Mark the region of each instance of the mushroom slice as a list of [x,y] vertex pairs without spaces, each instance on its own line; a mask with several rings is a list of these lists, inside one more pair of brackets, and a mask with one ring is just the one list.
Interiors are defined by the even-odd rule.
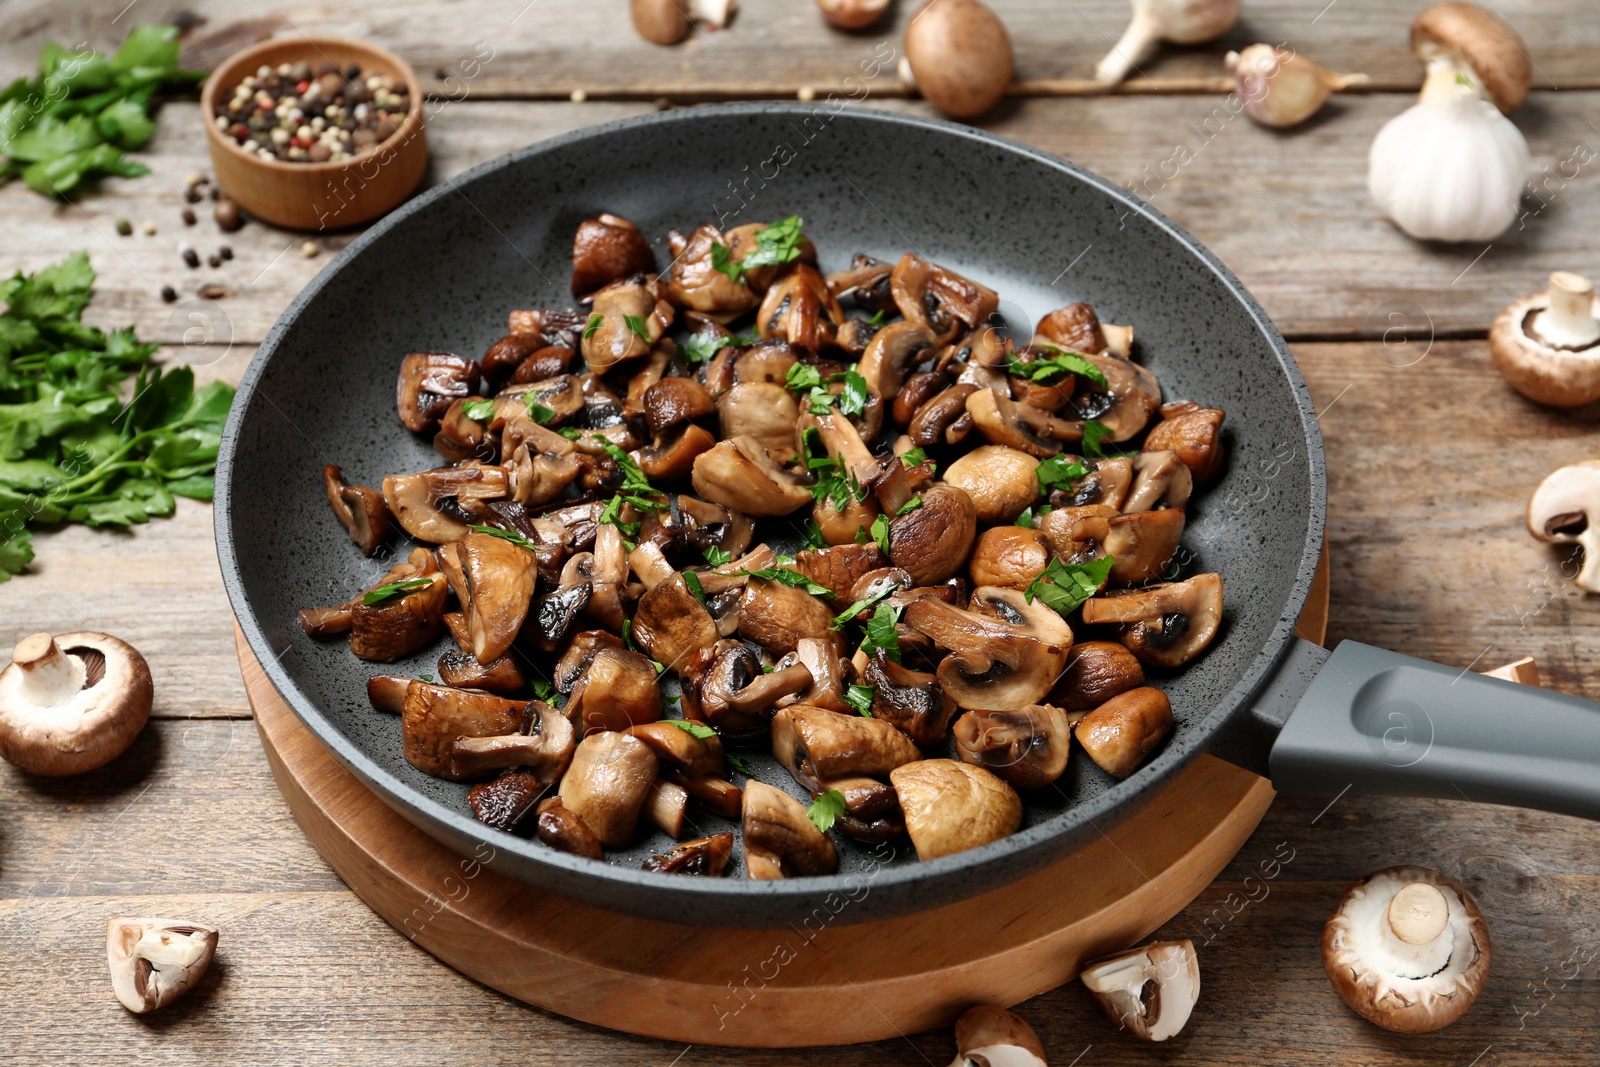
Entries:
[[508,333],[536,337],[546,345],[577,349],[580,333],[585,329],[589,316],[585,312],[516,309],[508,314],[507,327]]
[[392,519],[381,492],[365,486],[351,484],[345,480],[339,467],[331,464],[323,468],[324,483],[329,502],[337,518],[349,535],[352,541],[369,558],[387,537],[392,524]]
[[595,629],[575,633],[566,649],[556,663],[552,673],[552,681],[557,692],[569,695],[598,652],[605,648],[620,649],[626,647],[620,637],[607,631]]
[[692,232],[682,250],[676,253],[669,272],[669,292],[674,302],[680,306],[694,310],[719,321],[730,321],[755,306],[756,298],[748,285],[735,281],[715,265],[714,249],[718,246],[727,247],[721,232],[711,225],[702,225]]
[[909,738],[889,722],[880,719],[841,714],[817,707],[794,705],[777,711],[772,721],[771,738],[773,755],[801,781],[821,782],[854,776],[882,777],[897,768],[921,759],[921,754]]
[[1055,488],[1050,495],[1050,502],[1055,508],[1104,505],[1118,511],[1124,510],[1134,477],[1134,460],[1121,456],[1097,459],[1081,459],[1077,461],[1090,468],[1088,473],[1072,481],[1069,487]]
[[1146,450],[1133,460],[1134,480],[1121,507],[1122,512],[1130,514],[1149,511],[1159,507],[1184,509],[1193,490],[1193,475],[1188,465],[1182,461],[1177,452],[1168,450],[1154,451]]
[[536,713],[529,702],[507,699],[484,692],[461,690],[414,680],[407,687],[402,706],[402,751],[408,762],[424,772],[439,777],[458,780],[453,748],[459,739],[466,737],[498,737],[523,733],[530,728]]
[[746,437],[736,437],[721,441],[693,461],[692,481],[696,494],[707,500],[757,517],[786,515],[812,502],[811,491],[776,464],[756,440]]
[[1119,585],[1139,585],[1159,578],[1168,568],[1179,547],[1185,524],[1185,512],[1176,508],[1122,515],[1108,520],[1108,527],[1103,546],[1106,554],[1114,558],[1110,575],[1111,583]]
[[597,836],[578,815],[565,805],[560,797],[553,797],[540,802],[537,808],[536,834],[541,843],[559,851],[596,860],[604,859],[602,844]]
[[671,579],[661,582],[641,597],[633,617],[632,634],[639,647],[668,669],[676,671],[693,651],[712,645],[717,640],[716,625],[704,604],[690,592],[682,575],[676,573]]
[[853,542],[820,549],[805,549],[797,553],[793,568],[811,581],[829,588],[836,598],[843,599],[849,597],[857,582],[867,573],[885,568],[888,561],[875,543],[858,544]]
[[1097,314],[1092,306],[1086,303],[1075,303],[1047,313],[1038,323],[1035,330],[1036,336],[1050,343],[1084,355],[1091,355],[1102,351],[1106,346]]
[[894,265],[890,263],[862,253],[854,253],[848,269],[826,275],[826,281],[831,292],[840,300],[851,298],[860,306],[868,310],[888,312],[896,309],[890,289],[890,280]]
[[837,326],[844,321],[844,312],[814,267],[800,261],[787,274],[767,289],[757,313],[757,329],[762,338],[781,337],[792,345],[803,345],[815,351],[833,345]]
[[795,653],[780,662],[780,669],[798,665],[805,668],[810,676],[810,684],[795,693],[780,698],[779,704],[795,703],[821,707],[844,714],[851,714],[854,710],[845,699],[845,689],[851,670],[847,661],[841,657],[838,642],[831,637],[827,639],[804,637],[797,640]]
[[120,1003],[130,1012],[141,1014],[163,1007],[193,988],[204,974],[213,958],[218,938],[218,929],[208,925],[178,919],[117,917],[109,920],[107,926],[107,958],[114,991]]
[[959,573],[965,564],[977,534],[977,513],[972,498],[963,490],[953,485],[936,484],[921,495],[921,504],[889,521],[888,533],[890,562],[910,574],[914,584],[920,586],[937,584]]
[[892,401],[897,396],[906,378],[918,363],[929,357],[937,341],[925,323],[906,321],[887,326],[879,330],[869,343],[857,367],[872,394]]
[[504,771],[492,780],[476,784],[467,791],[467,802],[475,817],[484,824],[509,833],[517,832],[530,815],[534,814],[539,798],[548,786],[530,771],[512,768]]
[[742,803],[742,790],[730,781],[714,776],[693,778],[669,772],[668,777],[685,789],[691,800],[711,813],[727,818],[738,818]]
[[458,738],[451,746],[452,778],[459,780],[478,778],[492,771],[515,767],[523,769],[535,775],[547,785],[559,778],[565,771],[572,757],[576,740],[572,724],[564,713],[540,701],[531,701],[523,715],[524,727],[516,733],[494,736]]
[[1138,687],[1118,694],[1090,712],[1076,724],[1075,733],[1081,747],[1100,768],[1119,780],[1130,777],[1171,731],[1174,722],[1169,701],[1163,691],[1150,687]]
[[1027,603],[1022,592],[998,587],[980,587],[973,592],[974,604],[981,602],[995,614],[964,610],[932,597],[919,598],[905,607],[904,622],[950,653],[939,664],[937,676],[944,689],[961,708],[1011,710],[1037,703],[1045,697],[1063,669],[1074,637],[1065,620],[1041,602]]
[[100,768],[127,749],[146,724],[153,701],[153,686],[147,662],[135,648],[112,636],[95,632],[72,632],[55,637],[43,632],[24,637],[14,648],[13,662],[0,673],[0,757],[29,773],[47,776],[67,776]]
[[493,389],[497,389],[513,376],[536,353],[547,347],[541,338],[531,335],[511,333],[506,335],[491,343],[479,360],[481,377]]
[[468,398],[461,398],[452,403],[441,419],[439,428],[434,438],[434,448],[444,460],[452,463],[475,459],[484,462],[495,463],[499,456],[499,444],[489,432],[488,424],[492,417],[480,420],[469,417],[467,413]]
[[964,328],[975,329],[986,323],[998,309],[998,295],[992,290],[943,267],[906,252],[891,273],[890,288],[895,303],[906,320],[928,329],[940,344],[948,344]]
[[1036,704],[1013,710],[973,710],[962,715],[953,728],[957,755],[963,762],[987,768],[1018,791],[1036,789],[1056,781],[1066,769],[1071,749],[1072,730],[1066,712],[1050,705]]
[[595,292],[607,285],[635,274],[654,271],[655,265],[654,256],[649,243],[630,220],[608,214],[602,214],[596,219],[583,220],[576,230],[572,254],[573,270],[570,287],[572,294],[579,296]]
[[1163,418],[1147,435],[1144,446],[1146,452],[1173,451],[1191,470],[1195,484],[1206,485],[1220,473],[1224,455],[1221,427],[1226,416],[1222,410],[1211,408],[1202,408],[1190,401],[1165,405],[1161,410]]
[[[486,664],[480,662],[469,652],[450,651],[442,654],[437,666],[440,681],[453,688],[478,689],[503,695],[511,695],[525,691],[527,681],[511,656],[502,656]],[[371,680],[369,680],[369,696],[371,693]]]
[[1591,280],[1575,273],[1560,271],[1550,274],[1548,288],[1511,303],[1494,319],[1489,336],[1490,352],[1498,369],[1514,388],[1536,402],[1559,407],[1578,407],[1600,398],[1600,332],[1600,305]]
[[922,404],[907,426],[907,434],[916,445],[927,447],[943,444],[959,444],[970,433],[973,421],[966,408],[966,399],[980,388],[973,383],[956,383]]
[[664,770],[692,779],[716,776],[723,770],[724,752],[720,737],[707,731],[695,731],[676,725],[682,720],[659,720],[630,726],[624,731],[648,744],[655,752]]
[[892,723],[920,746],[931,746],[943,741],[958,710],[955,700],[941,688],[934,674],[912,669],[890,659],[884,650],[879,649],[868,662],[862,677],[863,684],[873,688],[871,711],[874,718]]
[[1012,787],[984,768],[947,759],[927,759],[901,765],[889,774],[899,799],[908,832],[920,860],[925,861],[991,843],[1015,832],[1021,824],[1022,801]]
[[1208,647],[1220,626],[1223,603],[1223,584],[1220,575],[1208,572],[1177,583],[1166,583],[1139,590],[1092,598],[1083,607],[1083,621],[1089,625],[1112,623],[1123,625],[1120,640],[1144,665],[1173,668],[1191,661]]
[[1201,988],[1197,957],[1191,940],[1153,943],[1092,962],[1083,968],[1080,977],[1112,1022],[1139,1039],[1155,1042],[1167,1040],[1179,1033],[1188,1020]]
[[481,370],[476,361],[448,353],[411,353],[403,358],[397,381],[396,404],[400,419],[407,429],[418,433],[431,432],[437,429],[441,418],[456,399],[472,396],[477,391]]
[[643,275],[610,284],[593,296],[591,317],[581,339],[581,352],[592,374],[603,374],[617,364],[646,356],[673,321],[673,307],[657,297],[656,286],[645,282]]
[[1337,992],[1349,1007],[1380,1027],[1403,1033],[1427,1033],[1449,1025],[1469,1009],[1483,990],[1490,964],[1490,941],[1484,918],[1466,888],[1436,871],[1414,866],[1396,866],[1373,873],[1346,891],[1326,924],[1322,938],[1323,965]]
[[630,844],[636,834],[638,818],[657,776],[659,762],[649,745],[628,734],[608,731],[588,735],[578,746],[560,785],[561,802],[583,821],[605,847],[618,848]]
[[1110,505],[1097,505],[1057,507],[1045,516],[1038,527],[1043,537],[1057,556],[1068,562],[1078,563],[1106,555],[1104,544],[1110,536],[1111,522],[1119,514]]
[[1051,553],[1040,530],[1015,526],[994,526],[979,533],[968,561],[968,573],[975,586],[1000,586],[1025,590],[1050,563]]
[[583,614],[593,598],[594,584],[585,580],[562,585],[535,603],[534,607],[521,632],[540,651],[554,653],[572,632],[578,629]]
[[1144,685],[1145,677],[1140,661],[1121,643],[1109,641],[1088,641],[1075,644],[1069,654],[1065,670],[1046,701],[1070,713],[1080,714],[1098,707],[1117,695]]
[[722,437],[726,439],[743,437],[758,443],[772,459],[785,464],[795,455],[795,426],[800,413],[794,395],[781,385],[762,382],[739,382],[717,398],[716,403]]
[[949,1067],[1048,1067],[1041,1042],[1032,1027],[1016,1015],[998,1006],[979,1005],[969,1009],[957,1019],[954,1032],[959,1054]]
[[913,373],[906,377],[901,389],[893,395],[890,409],[896,426],[908,427],[919,410],[953,384],[953,376],[945,370],[932,370]]
[[643,870],[659,873],[697,875],[717,878],[723,875],[732,856],[735,840],[733,833],[724,832],[682,843],[664,854],[654,855],[643,863]]
[[711,415],[717,410],[717,402],[702,384],[690,377],[663,377],[645,391],[642,398],[643,414],[652,433],[657,435]]
[[436,543],[459,540],[469,532],[471,522],[462,506],[462,501],[487,501],[505,499],[511,492],[510,472],[506,467],[475,464],[433,469],[414,474],[386,476],[382,485],[385,502],[395,519],[404,530],[418,540]]
[[742,824],[747,873],[751,879],[769,879],[830,874],[838,868],[838,857],[834,845],[808,818],[805,807],[791,795],[763,782],[751,780],[744,789],[742,805]]
[[776,701],[811,686],[812,676],[805,666],[798,664],[763,674],[760,661],[749,649],[741,645],[734,645],[720,653],[694,683],[696,695],[701,713],[710,724],[726,734],[739,734],[764,730]]
[[657,436],[649,446],[643,446],[631,454],[647,478],[669,482],[681,482],[692,477],[696,461],[715,446],[716,438],[711,432],[698,425],[689,424],[668,436]]
[[944,472],[944,481],[965,491],[973,500],[979,524],[986,526],[1010,523],[1040,499],[1040,487],[1036,473],[1039,459],[1024,451],[1000,445],[982,445],[957,458]]
[[1030,405],[1017,403],[1001,392],[1000,388],[975,389],[967,395],[965,402],[966,411],[975,426],[990,443],[1023,452],[1041,459],[1056,455],[1061,451],[1063,440],[1076,442],[1082,438],[1082,424],[1066,422]]
[[472,643],[472,652],[480,663],[488,663],[507,653],[527,617],[537,582],[537,567],[534,555],[506,538],[474,531],[461,540],[459,545],[463,583],[463,611]]
[[1585,460],[1558,469],[1544,478],[1530,499],[1526,512],[1526,526],[1534,538],[1545,543],[1578,543],[1582,548],[1583,562],[1574,582],[1588,592],[1600,592],[1600,523],[1593,521],[1600,516],[1600,460]]
[[1079,418],[1096,419],[1110,430],[1107,439],[1114,442],[1129,441],[1144,429],[1160,403],[1160,387],[1156,376],[1149,369],[1109,351],[1085,356],[1102,372],[1108,384],[1104,386],[1080,376],[1072,405]]
[[637,724],[655,722],[661,718],[663,706],[656,669],[644,655],[627,649],[603,648],[596,652],[573,688],[564,710],[568,717],[580,722],[585,735],[604,730],[620,731]]
[[801,589],[780,582],[751,577],[746,583],[740,606],[738,631],[741,636],[767,649],[777,657],[795,651],[799,638],[808,637],[835,642],[837,637],[833,627],[834,613],[823,601]]
[[436,572],[418,579],[426,584],[414,589],[402,589],[398,595],[375,604],[365,604],[365,595],[354,602],[351,611],[350,650],[356,657],[372,662],[392,662],[415,653],[432,644],[440,635],[449,590],[444,575]]

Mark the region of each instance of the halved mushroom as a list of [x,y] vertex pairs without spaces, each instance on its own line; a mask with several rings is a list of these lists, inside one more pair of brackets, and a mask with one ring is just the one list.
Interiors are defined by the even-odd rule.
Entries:
[[915,585],[934,585],[958,574],[963,568],[977,534],[977,511],[972,499],[965,491],[954,485],[936,484],[921,494],[921,505],[891,519],[888,525],[889,555],[891,562],[909,573]]
[[747,284],[735,281],[715,265],[714,247],[727,247],[722,234],[708,223],[692,231],[681,251],[676,252],[669,272],[671,297],[679,306],[692,309],[718,321],[727,322],[756,306],[756,296]]
[[1191,402],[1179,402],[1161,407],[1162,421],[1152,428],[1146,438],[1143,449],[1147,452],[1173,451],[1191,470],[1195,484],[1204,485],[1212,481],[1220,472],[1224,458],[1224,446],[1220,430],[1226,415],[1220,409],[1202,408]]
[[794,705],[777,711],[771,722],[772,754],[802,781],[824,782],[854,776],[882,777],[897,767],[921,759],[921,754],[912,741],[900,730],[885,720],[842,714],[813,706]]
[[896,426],[908,427],[919,410],[954,383],[952,375],[943,369],[914,372],[907,376],[900,390],[892,396],[891,413]]
[[1159,507],[1182,509],[1187,503],[1193,488],[1193,475],[1188,465],[1173,450],[1152,451],[1146,450],[1132,461],[1136,475],[1121,508],[1126,513],[1146,512]]
[[13,662],[0,673],[0,757],[29,773],[47,776],[65,776],[87,772],[105,765],[128,748],[147,723],[153,700],[153,686],[147,662],[132,645],[100,632],[73,632],[54,637],[41,631],[24,638],[14,647]]
[[1178,667],[1192,660],[1208,647],[1220,627],[1223,603],[1223,584],[1220,575],[1208,572],[1183,581],[1091,598],[1083,607],[1083,620],[1087,625],[1121,624],[1119,639],[1145,666]]
[[881,648],[868,660],[861,682],[873,689],[870,709],[873,718],[893,724],[920,746],[933,746],[943,741],[958,710],[955,700],[940,685],[934,674],[915,670],[893,660]]
[[808,637],[831,641],[837,640],[832,624],[834,613],[823,601],[801,589],[780,582],[751,577],[746,583],[740,606],[738,631],[742,637],[764,647],[777,657],[794,651],[800,638]]
[[639,816],[648,795],[657,778],[658,761],[651,747],[629,734],[608,731],[591,734],[579,743],[559,788],[562,803],[583,821],[605,847],[620,848],[631,843],[636,833]]
[[1120,780],[1132,775],[1172,729],[1173,721],[1169,700],[1163,692],[1151,687],[1139,687],[1122,692],[1088,713],[1075,727],[1076,737],[1087,755],[1103,770]]
[[481,377],[492,389],[496,389],[512,378],[533,354],[547,347],[541,338],[529,334],[506,334],[491,344],[479,360]]
[[834,845],[807,817],[805,807],[789,794],[757,780],[750,780],[744,789],[742,805],[742,824],[747,874],[751,879],[770,879],[831,874],[837,869],[838,859]]
[[854,710],[845,699],[845,688],[851,676],[852,669],[848,661],[842,657],[837,640],[803,637],[796,642],[796,651],[782,658],[774,673],[796,665],[804,667],[810,676],[810,683],[804,688],[779,699],[779,706],[793,703],[821,707],[844,714],[851,714]]
[[1036,473],[1040,461],[1025,451],[993,444],[977,447],[958,458],[943,473],[944,482],[965,490],[974,502],[978,523],[987,526],[1010,523],[1040,499],[1040,489]]
[[907,252],[896,265],[891,275],[890,288],[894,300],[905,320],[925,327],[941,345],[948,343],[965,327],[975,329],[985,324],[998,309],[998,297],[994,290]]
[[642,398],[643,414],[652,433],[659,435],[693,421],[704,418],[717,411],[717,402],[702,384],[691,378],[675,376],[662,378],[647,389]]
[[458,399],[452,403],[443,416],[433,442],[435,450],[446,462],[455,463],[467,460],[476,460],[486,463],[496,463],[500,460],[499,439],[488,429],[493,417],[473,418],[468,415],[468,402],[477,404],[479,397]]
[[552,797],[540,802],[537,808],[536,832],[538,839],[547,846],[563,852],[596,860],[604,859],[601,841],[577,813],[568,808],[560,797]]
[[722,438],[742,438],[757,442],[772,459],[781,464],[789,461],[795,454],[795,425],[800,413],[795,396],[781,385],[762,382],[739,382],[716,399],[716,405]]
[[1036,1033],[1023,1019],[1000,1007],[980,1005],[969,1009],[957,1019],[954,1033],[959,1052],[950,1067],[1047,1067],[1044,1051]]
[[1137,585],[1157,579],[1167,570],[1180,545],[1185,523],[1185,513],[1179,509],[1163,509],[1122,515],[1109,519],[1103,547],[1106,553],[1114,558],[1110,575],[1110,583],[1118,585]]
[[527,770],[512,768],[503,771],[492,780],[475,784],[467,792],[467,802],[477,820],[491,827],[509,833],[517,833],[534,813],[548,784]]
[[631,454],[647,478],[663,481],[682,481],[692,476],[695,464],[701,455],[711,450],[716,445],[716,438],[706,428],[693,424],[688,424],[665,436],[657,436],[650,445],[640,447]]
[[428,584],[401,590],[398,595],[369,606],[362,597],[352,602],[349,648],[359,658],[373,662],[392,662],[415,653],[432,644],[440,636],[447,599],[448,587],[443,574],[433,573],[417,579]]
[[586,312],[515,309],[508,313],[507,329],[510,334],[536,337],[546,345],[576,350],[581,332],[585,329],[589,316]]
[[1087,355],[1101,352],[1106,346],[1097,314],[1092,306],[1086,303],[1075,303],[1052,311],[1039,320],[1035,330],[1037,336],[1053,344],[1061,346],[1071,351]]
[[507,467],[475,464],[436,468],[414,474],[386,476],[383,482],[383,495],[390,512],[404,530],[418,540],[439,543],[459,540],[469,532],[470,519],[464,508],[487,501],[504,499],[512,493],[510,473]]
[[1582,550],[1582,564],[1574,580],[1579,587],[1589,592],[1600,592],[1600,460],[1583,460],[1557,469],[1543,479],[1531,497],[1525,513],[1526,526],[1532,536],[1542,542],[1563,544],[1578,543]]
[[1104,544],[1110,536],[1111,522],[1118,517],[1116,510],[1108,505],[1097,504],[1078,507],[1058,507],[1044,516],[1038,527],[1043,538],[1057,556],[1070,563],[1082,562],[1106,555]]
[[682,843],[665,853],[653,856],[644,862],[643,869],[651,872],[719,877],[724,873],[733,853],[735,838],[733,834],[724,832]]
[[472,652],[480,663],[488,663],[507,653],[527,617],[537,582],[537,567],[534,555],[506,538],[473,531],[459,542],[460,584],[456,590],[472,642]]
[[844,320],[844,312],[816,269],[805,262],[796,262],[786,274],[767,289],[757,313],[757,329],[762,338],[781,337],[793,345],[802,345],[816,351],[833,344],[836,329]]
[[598,218],[581,221],[575,233],[572,255],[573,270],[570,287],[572,293],[580,297],[635,274],[654,271],[654,256],[649,243],[629,220],[610,214],[601,214]]
[[1047,702],[1062,708],[1070,714],[1080,714],[1098,707],[1117,695],[1144,685],[1145,677],[1140,661],[1122,644],[1110,641],[1086,641],[1075,644],[1069,654],[1065,670],[1049,695]]
[[1043,459],[1059,454],[1063,442],[1075,443],[1082,439],[1082,423],[1060,419],[1041,409],[1014,401],[1003,392],[1003,387],[976,389],[967,395],[965,405],[973,424],[989,442]]
[[862,544],[852,542],[821,549],[804,549],[796,554],[793,569],[815,583],[828,587],[837,599],[848,600],[855,585],[865,574],[886,567],[888,561],[874,541]]
[[1021,824],[1022,802],[1014,789],[987,769],[947,759],[926,759],[902,765],[889,774],[906,820],[907,830],[920,860],[925,861],[987,844],[1013,834]]
[[961,708],[1011,710],[1043,700],[1063,668],[1074,637],[1065,620],[1038,600],[1029,604],[1019,590],[981,586],[973,591],[973,605],[991,613],[963,610],[930,596],[915,600],[904,609],[904,621],[950,653],[939,664],[937,675],[942,686]]
[[573,687],[564,710],[568,717],[580,723],[582,731],[586,735],[605,730],[620,731],[634,725],[653,722],[661,718],[663,706],[656,669],[645,656],[627,649],[603,648],[597,650]]
[[869,343],[857,367],[872,393],[892,402],[899,392],[907,376],[917,364],[931,355],[931,350],[937,342],[925,323],[906,321],[889,325],[879,330]]
[[799,663],[764,674],[760,660],[747,648],[736,644],[718,654],[709,667],[693,683],[699,710],[707,722],[725,734],[742,734],[762,730],[766,727],[773,707],[780,698],[802,691],[811,685],[812,677],[808,669]]
[[411,550],[406,560],[393,566],[381,579],[341,604],[326,608],[303,609],[296,614],[301,627],[308,636],[319,638],[348,633],[352,626],[355,606],[362,602],[366,593],[374,592],[386,586],[428,576],[438,570],[434,554],[425,548],[418,547]]
[[705,731],[698,733],[682,728],[672,720],[659,720],[630,726],[624,731],[643,741],[653,749],[665,770],[690,778],[712,777],[722,772],[724,760],[724,751],[720,737],[715,734],[701,736]]
[[978,535],[968,561],[968,573],[975,586],[1000,586],[1025,590],[1049,564],[1052,555],[1039,529],[1014,526],[993,526]]
[[402,361],[396,388],[396,407],[401,421],[407,429],[419,433],[437,430],[440,419],[455,400],[475,394],[479,385],[480,369],[476,361],[448,353],[409,353]]
[[591,372],[600,375],[620,363],[647,355],[673,321],[673,307],[657,296],[656,286],[643,280],[643,275],[610,284],[593,296],[591,317],[581,339],[581,351]]
[[130,1012],[142,1014],[165,1006],[193,988],[204,974],[213,958],[218,939],[216,927],[190,921],[165,918],[115,918],[109,919],[107,926],[107,958],[114,991],[120,1003]]
[[1050,502],[1055,508],[1103,505],[1118,511],[1124,510],[1134,477],[1134,460],[1119,456],[1095,459],[1083,458],[1076,461],[1089,468],[1088,473],[1072,481],[1069,486],[1053,489],[1050,495]]
[[1436,871],[1407,865],[1380,870],[1352,886],[1340,899],[1322,934],[1322,952],[1325,969],[1337,992],[1350,1008],[1380,1027],[1403,1033],[1427,1033],[1451,1024],[1471,1007],[1484,988],[1490,965],[1490,941],[1484,918],[1466,888]]
[[907,426],[907,434],[915,444],[926,447],[944,444],[957,444],[964,440],[972,427],[972,419],[966,408],[967,399],[980,388],[970,383],[956,383],[922,404]]
[[813,501],[810,490],[775,463],[758,441],[747,437],[737,437],[721,441],[694,460],[692,478],[694,489],[702,498],[754,516],[786,515]]
[[455,744],[463,738],[492,738],[526,734],[537,717],[534,705],[526,701],[507,699],[484,692],[454,689],[414,679],[407,687],[401,710],[402,720],[403,755],[412,765],[430,775],[457,780],[471,776],[457,770]]
[[370,557],[385,539],[391,529],[392,519],[381,492],[365,486],[352,484],[345,480],[339,467],[331,464],[323,468],[324,483],[330,505],[340,523],[363,554]]
[[524,710],[522,727],[515,733],[490,736],[461,736],[451,744],[451,777],[461,781],[479,778],[490,772],[516,767],[533,775],[547,787],[565,772],[573,753],[576,739],[573,726],[564,713],[540,701],[531,701]]
[[660,583],[641,597],[634,615],[632,633],[639,647],[670,670],[679,670],[692,651],[712,645],[718,638],[715,623],[704,604],[689,589],[682,575],[675,574],[671,579]]
[[[441,655],[437,665],[438,674],[442,683],[453,688],[477,689],[504,695],[518,694],[526,689],[527,681],[511,656],[501,656],[486,664],[479,661],[469,652],[450,651]],[[369,680],[369,696],[371,692],[371,680]]]
[[1056,781],[1066,769],[1071,749],[1072,731],[1066,712],[1048,704],[1035,704],[1013,710],[972,710],[962,715],[953,727],[957,755],[964,762],[989,769],[1018,791],[1036,789]]
[[1108,381],[1105,387],[1081,376],[1071,405],[1078,418],[1094,418],[1110,430],[1107,440],[1120,443],[1131,439],[1144,429],[1160,402],[1160,385],[1152,371],[1110,351],[1086,355]]
[[1198,962],[1192,941],[1155,942],[1086,964],[1080,977],[1112,1022],[1135,1037],[1154,1042],[1176,1037],[1188,1020],[1201,988]]
[[579,628],[583,615],[593,596],[594,584],[589,580],[577,580],[560,586],[534,604],[533,609],[522,630],[522,635],[542,652],[555,653],[569,635]]
[[848,269],[827,275],[826,280],[829,288],[839,300],[852,299],[860,306],[870,311],[887,313],[896,309],[890,287],[890,280],[894,264],[860,253],[854,253]]

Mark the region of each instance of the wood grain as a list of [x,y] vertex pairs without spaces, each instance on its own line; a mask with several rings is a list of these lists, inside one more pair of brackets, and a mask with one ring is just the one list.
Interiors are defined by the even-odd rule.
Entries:
[[[590,5],[522,0],[403,0],[378,6],[278,2],[244,7],[222,0],[142,0],[133,17],[154,22],[188,10],[207,19],[190,34],[188,62],[208,67],[246,43],[270,33],[336,33],[367,39],[396,51],[415,66],[429,92],[451,97],[466,88],[478,96],[565,98],[573,89],[632,98],[791,95],[803,85],[825,92],[842,85],[882,44],[897,49],[920,2],[897,0],[881,25],[858,33],[835,32],[824,23],[811,0],[766,0],[746,3],[728,29],[696,34],[677,48],[652,47],[633,33],[622,4]],[[1252,0],[1241,22],[1220,40],[1195,48],[1165,48],[1123,91],[1191,91],[1223,75],[1221,56],[1256,41],[1286,42],[1334,70],[1367,72],[1379,87],[1416,88],[1423,72],[1408,48],[1408,25],[1420,6],[1371,0]],[[991,5],[1007,26],[1013,43],[1018,93],[1104,92],[1091,81],[1094,65],[1119,37],[1129,19],[1126,0],[997,0]],[[1600,43],[1600,28],[1584,0],[1500,0],[1494,6],[1520,33],[1534,62],[1539,87],[1567,89],[1600,85],[1591,57]],[[45,40],[88,41],[102,48],[114,47],[127,28],[119,7],[86,0],[13,0],[12,32],[0,52],[0,70],[27,70]],[[898,92],[892,66],[868,85],[875,96]]]

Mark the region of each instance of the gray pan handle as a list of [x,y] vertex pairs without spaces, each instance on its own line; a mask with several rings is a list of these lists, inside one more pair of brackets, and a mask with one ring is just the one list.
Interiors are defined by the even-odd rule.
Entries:
[[1281,791],[1418,796],[1507,804],[1600,820],[1600,703],[1432,663],[1351,641],[1342,642],[1331,654],[1298,639],[1252,709],[1224,734],[1219,754],[1231,758],[1240,748],[1260,753],[1273,728],[1279,730],[1266,762],[1274,786]]

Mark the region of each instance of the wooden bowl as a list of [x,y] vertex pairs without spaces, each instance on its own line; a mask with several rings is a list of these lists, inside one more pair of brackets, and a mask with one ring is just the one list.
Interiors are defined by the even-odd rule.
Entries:
[[[303,36],[269,40],[241,51],[217,67],[205,83],[200,102],[213,166],[220,187],[253,217],[298,231],[344,229],[374,220],[400,204],[415,190],[426,168],[427,154],[422,88],[410,66],[388,50],[360,41],[334,36]],[[412,107],[398,130],[369,154],[337,162],[301,163],[265,159],[244,149],[214,124],[218,101],[260,67],[307,61],[315,65],[326,59],[342,67],[357,63],[364,74],[386,73],[404,80]]]

